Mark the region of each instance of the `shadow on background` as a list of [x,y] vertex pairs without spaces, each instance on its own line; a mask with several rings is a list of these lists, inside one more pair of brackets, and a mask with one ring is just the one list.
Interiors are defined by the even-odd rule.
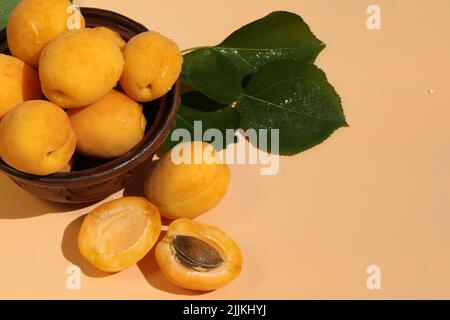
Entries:
[[145,180],[147,176],[152,169],[155,162],[156,161],[149,161],[149,164],[148,164],[143,168],[139,170],[136,174],[136,178],[131,181],[128,184],[124,189],[124,196],[132,196],[145,197],[144,192],[144,186]]
[[0,219],[22,219],[35,217],[50,213],[68,212],[78,210],[90,205],[92,204],[61,204],[43,200],[23,190],[6,176],[0,173],[0,190],[2,194],[0,204]]
[[[153,287],[161,291],[179,295],[193,296],[202,295],[208,292],[195,291],[182,288],[168,281],[162,272],[156,260],[155,253],[155,246],[142,260],[137,263],[140,270],[144,276],[147,282]],[[157,243],[159,243],[165,235],[165,232],[161,232],[160,236]]]
[[64,232],[61,247],[62,252],[65,258],[74,265],[78,266],[85,275],[89,277],[96,278],[100,278],[107,277],[113,274],[101,271],[97,269],[92,265],[83,257],[79,251],[77,243],[77,237],[82,223],[86,215],[82,215],[70,223],[66,228]]
[[[144,190],[144,186],[145,180],[150,171],[153,167],[153,164],[157,161],[152,161],[151,163],[144,168],[140,170],[136,176],[137,176],[137,178],[130,182],[124,189],[123,197],[124,196],[128,196],[145,197]],[[162,217],[161,221],[163,226],[169,226],[172,221],[163,217]]]

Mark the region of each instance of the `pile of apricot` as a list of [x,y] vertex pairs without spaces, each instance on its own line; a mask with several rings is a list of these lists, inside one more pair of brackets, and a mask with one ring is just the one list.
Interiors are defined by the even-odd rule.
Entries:
[[[174,42],[156,32],[141,33],[126,43],[118,33],[104,27],[85,28],[84,18],[80,16],[78,28],[68,30],[67,23],[70,2],[66,0],[23,0],[14,9],[8,22],[7,35],[11,56],[0,54],[0,158],[15,169],[34,175],[47,175],[72,169],[75,152],[86,157],[107,159],[121,156],[138,144],[144,136],[147,124],[142,104],[160,98],[169,91],[179,76],[183,60],[182,54]],[[102,204],[86,216],[78,235],[78,246],[81,254],[97,268],[106,272],[118,272],[131,266],[148,254],[154,246],[157,261],[167,279],[185,288],[197,290],[213,290],[225,285],[238,276],[242,266],[241,251],[234,241],[218,228],[191,220],[208,211],[218,204],[229,186],[230,171],[227,165],[220,163],[213,147],[200,141],[180,145],[182,152],[195,153],[198,149],[202,157],[201,161],[179,164],[173,161],[173,153],[169,152],[153,163],[144,185],[144,197],[125,197]],[[162,240],[158,243],[162,229],[161,216],[173,220]]]
[[156,32],[144,32],[134,37],[127,43],[115,32],[105,27],[86,28],[83,16],[79,13],[79,22],[72,30],[67,29],[71,3],[67,0],[22,0],[13,11],[7,24],[7,39],[11,57],[0,53],[0,156],[4,162],[20,171],[36,175],[47,175],[66,170],[75,153],[88,157],[108,159],[121,156],[138,144],[144,136],[147,124],[142,104],[160,98],[170,90],[180,74],[183,59],[176,43]]

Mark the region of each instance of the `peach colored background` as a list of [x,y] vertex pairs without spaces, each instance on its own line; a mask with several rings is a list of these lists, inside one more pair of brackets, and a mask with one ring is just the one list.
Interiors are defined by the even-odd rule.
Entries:
[[[206,294],[198,294],[175,287],[166,281],[156,266],[152,252],[139,264],[121,273],[108,276],[94,270],[79,255],[74,241],[82,216],[91,208],[69,207],[44,202],[22,191],[5,177],[0,175],[1,200],[0,205],[0,298],[128,298],[161,299],[204,298],[208,299],[399,298],[450,298],[450,125],[450,96],[448,91],[450,38],[449,0],[420,1],[392,0],[307,0],[154,1],[86,0],[77,2],[85,6],[106,8],[125,14],[175,39],[182,48],[218,43],[233,30],[274,10],[288,10],[301,14],[319,38],[329,45],[317,60],[342,96],[350,128],[341,129],[322,145],[295,157],[283,158],[279,174],[271,177],[260,177],[258,167],[232,166],[232,186],[220,205],[199,219],[219,226],[228,232],[241,246],[245,259],[244,269],[240,277],[226,288]],[[382,7],[382,31],[369,31],[365,26],[367,6],[373,2]],[[77,263],[83,270],[81,291],[66,290],[66,268]],[[372,292],[366,288],[366,268],[373,264],[380,265],[382,273],[382,290]],[[437,92],[433,95],[427,92],[432,88]]]

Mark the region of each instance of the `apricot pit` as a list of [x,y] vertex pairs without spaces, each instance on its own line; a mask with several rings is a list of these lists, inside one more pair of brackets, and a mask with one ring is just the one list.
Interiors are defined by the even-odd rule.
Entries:
[[189,268],[198,269],[213,269],[218,267],[223,261],[219,253],[212,247],[205,242],[197,238],[189,236],[180,235],[173,237],[172,243],[175,253],[180,263]]

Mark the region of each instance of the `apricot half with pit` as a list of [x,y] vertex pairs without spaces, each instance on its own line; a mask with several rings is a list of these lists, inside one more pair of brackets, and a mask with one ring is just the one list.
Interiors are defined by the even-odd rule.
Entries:
[[238,276],[241,270],[243,261],[241,251],[235,242],[221,230],[213,226],[187,219],[178,219],[171,223],[164,238],[156,247],[155,253],[157,262],[166,278],[172,282],[184,288],[195,290],[208,291],[217,289],[226,285]]
[[76,141],[75,135],[71,127],[69,118],[63,109],[47,101],[33,100],[20,104],[5,114],[0,123],[0,156],[7,164],[16,169],[26,173],[37,175],[47,175],[58,172],[66,167],[75,151]]
[[[206,142],[186,142],[176,147],[179,151],[179,155],[175,156],[176,150],[167,153],[159,160],[154,164],[149,173],[144,184],[144,192],[147,198],[159,208],[161,215],[169,219],[186,218],[194,218],[208,211],[218,204],[226,192],[228,188],[230,180],[230,171],[228,165],[221,163],[214,148]],[[184,160],[176,159],[180,155]],[[186,156],[187,152],[191,155]]]
[[115,90],[113,90],[94,103],[86,107],[71,109],[68,112],[72,126],[77,137],[77,151],[81,154],[88,156],[100,158],[111,158],[120,156],[126,153],[142,140],[144,136],[147,121],[143,113],[143,107],[139,104],[124,94]]
[[139,197],[124,197],[101,205],[88,214],[84,220],[78,236],[78,246],[82,255],[96,267],[101,270],[107,272],[117,272],[125,269],[136,263],[140,260],[149,252],[156,242],[159,236],[161,229],[161,218],[157,208],[150,203],[145,198]]

